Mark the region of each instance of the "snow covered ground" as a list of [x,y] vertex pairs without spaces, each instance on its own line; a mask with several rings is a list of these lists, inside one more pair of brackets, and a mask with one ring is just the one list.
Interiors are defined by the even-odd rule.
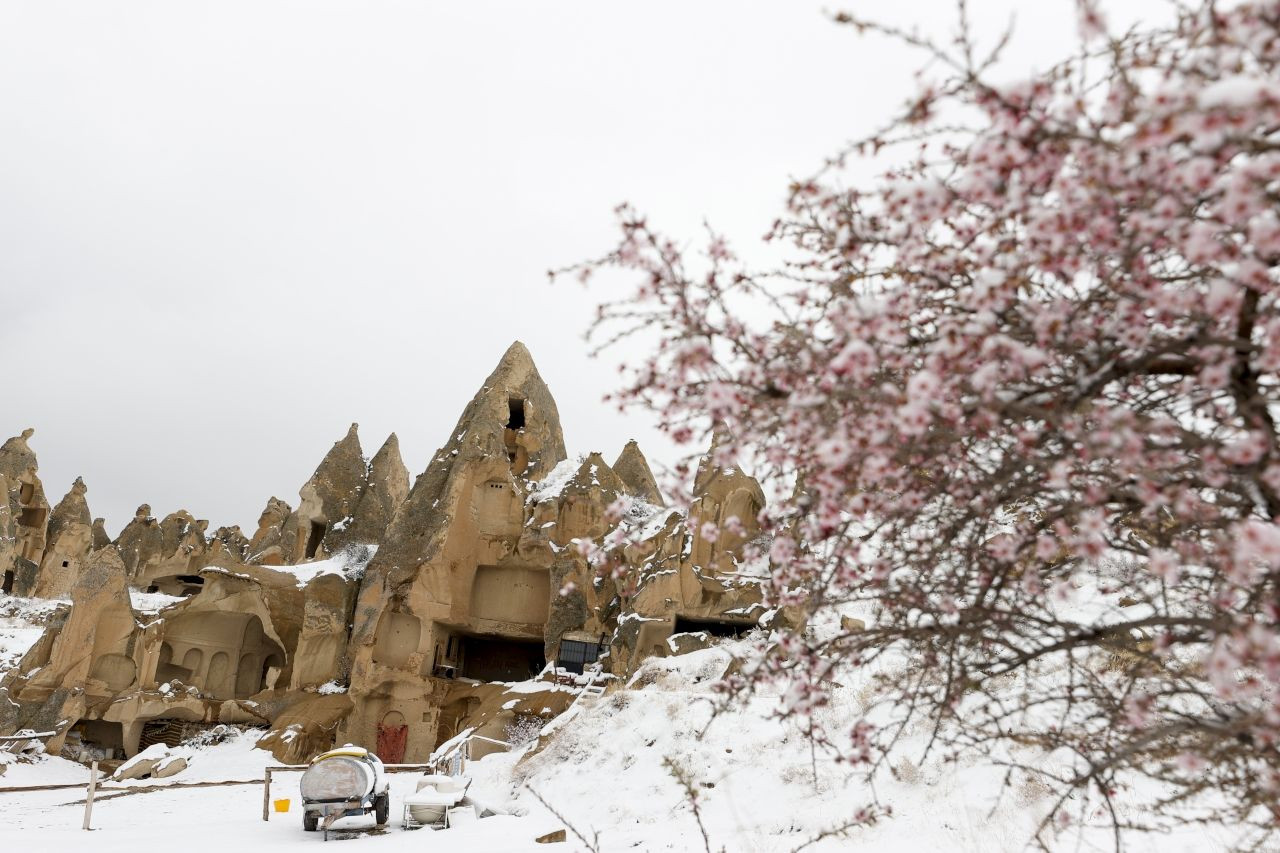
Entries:
[[70,601],[28,599],[0,594],[0,676],[15,665],[26,652],[38,639],[43,631],[44,624],[59,606],[69,606]]
[[[579,712],[520,754],[494,754],[468,766],[474,796],[509,813],[443,832],[401,830],[401,798],[412,791],[416,774],[392,774],[392,824],[381,831],[368,831],[373,818],[347,819],[333,837],[373,850],[541,851],[586,849],[571,833],[565,845],[540,845],[533,839],[569,824],[604,850],[792,851],[846,820],[871,800],[869,789],[846,767],[812,754],[797,732],[768,716],[775,700],[768,697],[711,721],[710,686],[730,659],[731,647],[715,647],[679,657],[649,661],[626,688],[579,707]],[[262,784],[186,787],[195,783],[260,780],[272,756],[254,748],[257,732],[249,731],[212,747],[175,749],[189,761],[188,769],[167,779],[104,783],[94,808],[92,834],[80,830],[87,768],[61,758],[44,757],[35,763],[9,763],[0,788],[69,784],[69,789],[0,793],[0,850],[73,851],[90,844],[95,851],[181,850],[254,850],[322,843],[321,835],[302,832],[295,773],[276,773],[271,797],[292,800],[290,811],[262,822]],[[804,849],[984,853],[1024,851],[1045,803],[1033,789],[998,797],[1000,772],[979,765],[963,766],[910,766],[878,787],[879,802],[893,806],[893,814],[840,838],[827,838]],[[1129,838],[1126,849],[1143,853],[1207,853],[1225,848],[1231,838],[1200,829],[1170,836]],[[1110,850],[1110,836],[1102,832],[1062,838],[1063,850]],[[858,684],[851,682],[824,713],[851,719],[858,704]],[[10,658],[38,627],[0,623]],[[672,774],[677,767],[697,792],[706,843],[684,790]],[[538,801],[535,792],[563,817],[557,817]]]

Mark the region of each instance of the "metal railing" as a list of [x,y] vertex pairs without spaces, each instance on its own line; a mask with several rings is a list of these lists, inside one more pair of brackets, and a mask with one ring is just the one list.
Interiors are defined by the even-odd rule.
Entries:
[[[475,740],[486,742],[508,749],[512,749],[515,745],[505,741],[476,734],[470,734],[453,746],[446,752],[438,757],[433,757],[431,764],[432,770],[437,773],[444,772],[450,775],[460,775],[465,768],[466,762],[471,760],[470,749],[471,742]],[[458,764],[455,769],[451,765],[456,757]]]

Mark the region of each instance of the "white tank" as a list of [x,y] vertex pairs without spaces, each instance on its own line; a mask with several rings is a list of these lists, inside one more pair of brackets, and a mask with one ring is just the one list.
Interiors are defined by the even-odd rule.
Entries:
[[300,784],[302,799],[307,802],[359,800],[373,792],[376,776],[373,766],[366,760],[348,756],[333,756],[320,759],[303,773]]

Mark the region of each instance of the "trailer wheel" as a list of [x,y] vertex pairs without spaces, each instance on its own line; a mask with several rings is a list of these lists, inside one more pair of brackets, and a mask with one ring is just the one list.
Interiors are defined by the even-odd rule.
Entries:
[[389,793],[385,792],[375,797],[374,806],[376,825],[382,826],[387,824],[389,816]]
[[319,814],[316,812],[304,811],[303,816],[303,827],[304,831],[313,832],[318,830]]

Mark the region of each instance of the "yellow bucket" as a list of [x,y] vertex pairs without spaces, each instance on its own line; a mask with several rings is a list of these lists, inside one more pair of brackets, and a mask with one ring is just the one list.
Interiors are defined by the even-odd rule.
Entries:
[[291,799],[278,799],[273,801],[274,803],[274,810],[278,813],[285,813],[289,811],[291,802]]

